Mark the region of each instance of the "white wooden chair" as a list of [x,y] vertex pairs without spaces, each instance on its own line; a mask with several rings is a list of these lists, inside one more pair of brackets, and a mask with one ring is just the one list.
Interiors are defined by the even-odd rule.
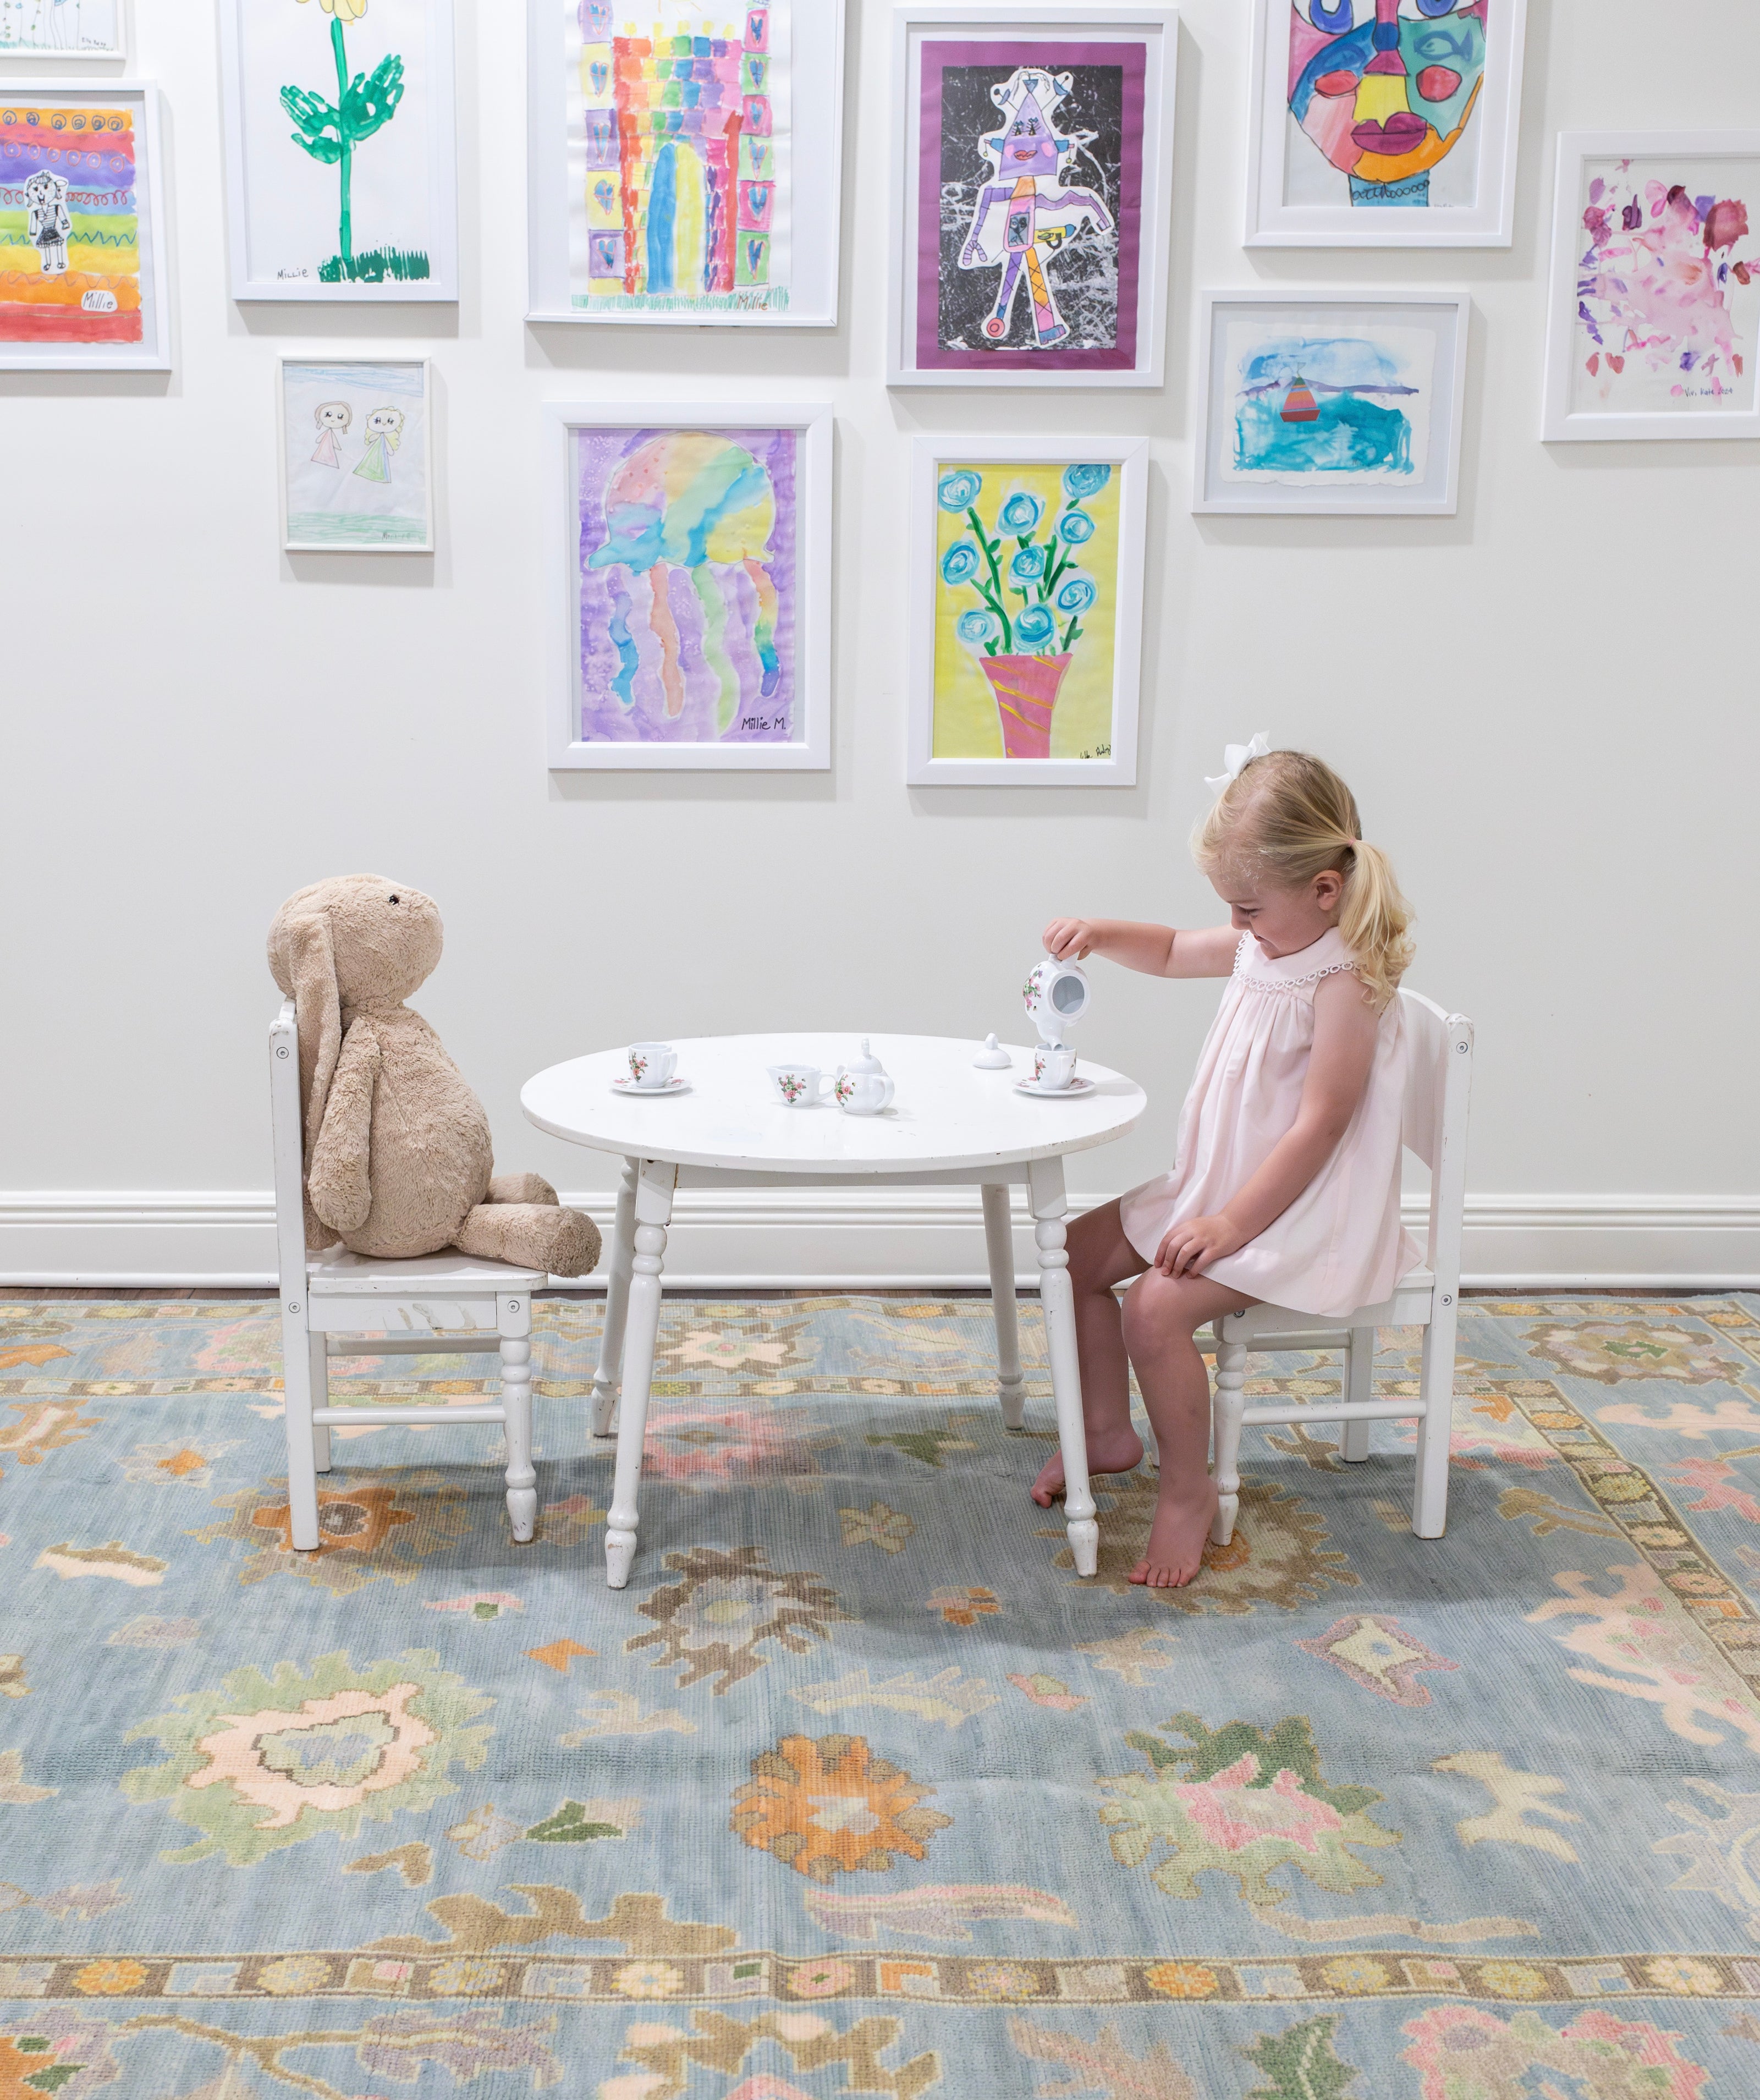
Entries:
[[[316,1475],[329,1471],[331,1426],[500,1423],[505,1435],[507,1501],[514,1538],[524,1543],[534,1536],[537,1498],[532,1450],[531,1294],[547,1283],[545,1273],[450,1251],[401,1261],[364,1258],[338,1246],[313,1254],[305,1246],[302,1193],[302,1132],[295,1005],[288,1001],[270,1030],[271,1104],[291,1533],[295,1549],[311,1551],[321,1543]],[[331,1357],[497,1352],[501,1398],[480,1405],[435,1407],[403,1405],[330,1406],[327,1365]]]
[[[1336,1422],[1343,1423],[1342,1457],[1354,1462],[1368,1458],[1370,1422],[1417,1418],[1418,1424],[1412,1530],[1421,1538],[1439,1538],[1445,1529],[1464,1196],[1465,1158],[1474,1039],[1473,1023],[1414,992],[1401,990],[1403,1022],[1409,1046],[1409,1074],[1402,1114],[1402,1140],[1431,1170],[1427,1262],[1402,1279],[1388,1300],[1329,1320],[1262,1303],[1214,1321],[1216,1373],[1212,1409],[1215,1479],[1220,1500],[1211,1538],[1220,1546],[1230,1541],[1239,1503],[1238,1454],[1242,1426]],[[1249,1351],[1340,1349],[1346,1359],[1339,1402],[1245,1404],[1242,1391]],[[1419,1395],[1416,1400],[1373,1396],[1377,1330],[1384,1326],[1424,1328]]]

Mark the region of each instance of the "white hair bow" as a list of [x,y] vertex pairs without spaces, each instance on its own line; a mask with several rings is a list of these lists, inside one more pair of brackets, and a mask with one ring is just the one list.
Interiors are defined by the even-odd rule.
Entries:
[[1228,744],[1224,751],[1224,771],[1220,776],[1206,777],[1205,783],[1214,796],[1218,796],[1235,780],[1250,760],[1271,754],[1264,731],[1259,731],[1247,744]]

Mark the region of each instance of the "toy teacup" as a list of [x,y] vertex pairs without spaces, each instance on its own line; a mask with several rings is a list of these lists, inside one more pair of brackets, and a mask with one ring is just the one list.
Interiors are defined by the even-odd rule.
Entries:
[[1035,1050],[1034,1065],[1034,1083],[1043,1091],[1062,1091],[1070,1086],[1075,1073],[1077,1059],[1075,1052],[1061,1045],[1046,1043]]
[[647,1042],[632,1044],[627,1052],[630,1080],[637,1088],[651,1091],[666,1088],[673,1076],[677,1062],[677,1052],[670,1046],[662,1043]]
[[1056,1045],[1063,1042],[1062,1030],[1079,1021],[1089,1004],[1090,988],[1084,972],[1076,960],[1056,960],[1048,956],[1030,973],[1024,990],[1024,1004],[1043,1043]]
[[787,1062],[772,1065],[766,1069],[779,1101],[791,1107],[816,1105],[831,1084],[818,1068],[806,1063]]

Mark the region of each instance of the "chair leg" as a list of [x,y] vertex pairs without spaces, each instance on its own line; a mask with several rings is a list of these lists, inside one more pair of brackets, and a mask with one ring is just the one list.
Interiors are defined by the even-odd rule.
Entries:
[[997,1345],[999,1401],[1006,1429],[1021,1430],[1024,1419],[1024,1381],[1020,1362],[1009,1186],[986,1184],[981,1190]]
[[531,1343],[529,1338],[502,1336],[500,1347],[501,1402],[505,1411],[504,1427],[507,1459],[507,1502],[514,1537],[518,1543],[530,1542],[534,1537],[536,1511],[536,1476],[532,1457]]
[[[311,1401],[315,1409],[329,1405],[328,1386],[328,1357],[324,1334],[311,1334],[308,1338]],[[328,1473],[332,1468],[330,1430],[328,1424],[313,1427],[312,1437],[315,1470],[320,1473]]]
[[621,1405],[612,1498],[605,1538],[607,1586],[619,1590],[628,1585],[636,1547],[640,1479],[654,1358],[661,1305],[661,1278],[677,1169],[668,1162],[643,1162],[634,1198],[635,1222]]
[[[1373,1328],[1351,1329],[1346,1353],[1345,1398],[1350,1402],[1367,1401],[1374,1398],[1374,1367],[1377,1330]],[[1354,1462],[1366,1460],[1370,1455],[1370,1421],[1360,1418],[1346,1420],[1342,1425],[1342,1458]]]
[[615,1208],[615,1223],[607,1273],[607,1295],[599,1357],[593,1379],[590,1432],[596,1438],[609,1435],[615,1405],[623,1351],[634,1244],[636,1190],[640,1162],[629,1158],[624,1162]]
[[311,1552],[320,1546],[316,1482],[311,1383],[312,1348],[305,1320],[285,1306],[282,1323],[285,1441],[287,1455],[290,1534],[294,1550]]
[[1069,1276],[1065,1218],[1067,1205],[1061,1158],[1055,1158],[1030,1165],[1029,1186],[1040,1274],[1040,1290],[1065,1478],[1066,1533],[1078,1577],[1092,1577],[1097,1572],[1098,1528],[1088,1471],[1072,1287]]
[[1421,1395],[1425,1410],[1418,1423],[1412,1529],[1418,1537],[1441,1538],[1446,1524],[1453,1396],[1457,1312],[1450,1293],[1449,1304],[1437,1303],[1425,1332],[1421,1365]]
[[1224,1340],[1223,1321],[1212,1324],[1215,1341],[1215,1382],[1213,1401],[1214,1478],[1220,1500],[1211,1532],[1212,1543],[1224,1546],[1231,1542],[1237,1514],[1239,1488],[1238,1458],[1244,1405],[1244,1378],[1247,1352],[1245,1343]]

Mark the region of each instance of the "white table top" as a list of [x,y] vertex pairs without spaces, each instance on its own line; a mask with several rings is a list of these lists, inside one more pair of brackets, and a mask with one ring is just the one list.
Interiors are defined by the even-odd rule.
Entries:
[[552,1066],[527,1082],[520,1098],[524,1114],[540,1129],[598,1150],[692,1166],[766,1172],[859,1177],[1024,1162],[1101,1145],[1132,1129],[1148,1105],[1143,1089],[1123,1076],[1083,1058],[1078,1074],[1095,1082],[1094,1092],[1069,1098],[1036,1098],[1015,1092],[1016,1082],[1031,1076],[1033,1051],[1010,1044],[1011,1070],[979,1070],[971,1064],[980,1042],[925,1036],[873,1035],[870,1046],[896,1084],[893,1105],[876,1116],[848,1115],[830,1101],[789,1108],[776,1100],[765,1068],[789,1061],[817,1064],[827,1074],[859,1053],[856,1035],[805,1032],[678,1039],[677,1074],[691,1083],[688,1092],[641,1095],[611,1083],[628,1071],[625,1050],[605,1051]]

